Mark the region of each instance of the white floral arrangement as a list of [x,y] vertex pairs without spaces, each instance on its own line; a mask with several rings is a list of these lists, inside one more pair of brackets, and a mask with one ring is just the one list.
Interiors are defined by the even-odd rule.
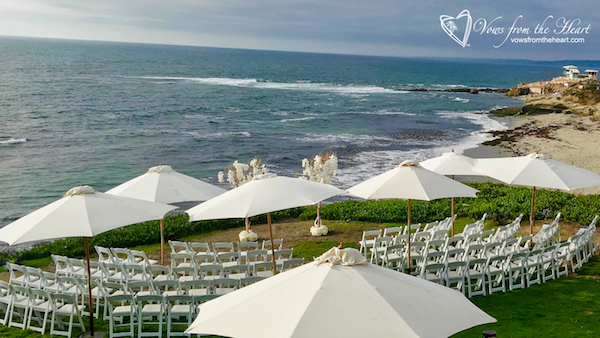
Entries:
[[238,237],[240,242],[254,242],[258,240],[258,235],[251,230],[249,229],[247,230],[243,230],[239,233]]
[[221,183],[225,182],[225,177],[228,182],[235,188],[244,184],[252,180],[257,175],[267,174],[268,171],[266,165],[262,164],[260,158],[255,157],[247,163],[241,163],[236,160],[231,166],[227,167],[224,171],[220,171],[218,174],[218,181]]
[[[303,173],[300,178],[314,181],[325,184],[331,184],[331,178],[337,175],[338,159],[334,152],[329,152],[331,153],[317,154],[311,161],[306,158],[302,160]],[[316,237],[323,236],[328,234],[328,230],[327,226],[323,225],[320,213],[321,202],[317,203],[317,217],[315,220],[314,224],[310,229],[312,236]]]

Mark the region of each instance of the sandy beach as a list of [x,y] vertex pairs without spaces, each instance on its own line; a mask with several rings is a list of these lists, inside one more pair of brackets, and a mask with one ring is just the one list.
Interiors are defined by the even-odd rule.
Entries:
[[[592,117],[561,113],[526,116],[519,118],[512,129],[492,132],[496,139],[484,143],[482,147],[492,147],[502,152],[508,156],[521,156],[536,152],[542,153],[555,160],[575,166],[600,173],[600,126],[600,122]],[[571,191],[577,194],[600,194],[600,187],[591,187]]]

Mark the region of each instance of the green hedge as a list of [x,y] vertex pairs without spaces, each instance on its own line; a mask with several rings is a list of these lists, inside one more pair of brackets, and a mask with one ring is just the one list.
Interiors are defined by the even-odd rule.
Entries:
[[[528,219],[531,209],[531,203],[532,189],[521,187],[509,187],[504,184],[484,183],[467,183],[472,187],[479,190],[478,198],[456,198],[455,211],[460,216],[478,219],[482,217],[484,213],[488,213],[488,219],[500,222],[504,222],[512,220],[522,213]],[[397,200],[362,201],[350,200],[324,205],[321,210],[323,219],[340,220],[348,220],[385,223],[390,222],[406,222],[407,216],[407,201]],[[588,224],[596,214],[600,214],[600,197],[596,195],[577,196],[565,192],[536,189],[536,196],[535,219],[540,220],[552,218],[560,211],[565,219],[583,224]],[[422,223],[444,218],[450,215],[451,204],[450,199],[442,199],[429,202],[421,201],[412,201],[411,221],[415,223]],[[300,217],[303,221],[316,217],[316,207],[306,208]]]

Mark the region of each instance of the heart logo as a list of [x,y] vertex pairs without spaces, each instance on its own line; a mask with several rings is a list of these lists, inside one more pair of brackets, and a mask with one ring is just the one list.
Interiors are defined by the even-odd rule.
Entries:
[[[454,17],[447,15],[440,15],[440,23],[442,28],[447,35],[464,48],[464,47],[468,46],[467,42],[471,31],[472,25],[472,19],[469,11],[466,9],[459,13],[456,17]],[[466,24],[464,34],[462,40],[458,38],[455,32],[459,30],[456,25],[456,21],[464,17],[466,17]]]

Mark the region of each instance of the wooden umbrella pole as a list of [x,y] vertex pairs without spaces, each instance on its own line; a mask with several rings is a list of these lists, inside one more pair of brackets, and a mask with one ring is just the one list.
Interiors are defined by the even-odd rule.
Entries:
[[247,216],[245,219],[245,225],[246,231],[248,231],[250,227],[249,220],[249,219]]
[[532,198],[531,212],[530,219],[530,234],[533,235],[533,229],[534,215],[535,201],[536,187],[533,187]]
[[455,234],[455,216],[454,218],[455,212],[455,199],[453,196],[451,199],[451,210],[452,224],[452,228],[451,233],[453,237]]
[[277,274],[276,260],[275,258],[274,241],[272,229],[271,217],[270,213],[267,213],[267,218],[269,230],[270,237],[271,243],[272,259],[274,276],[275,275]]
[[88,286],[88,295],[89,317],[89,322],[91,337],[95,336],[94,335],[93,309],[92,289],[91,280],[90,257],[90,253],[88,237],[84,237],[85,251],[87,264]]
[[[452,228],[451,233],[453,237],[455,234],[455,216],[454,218],[455,212],[455,199],[453,196],[451,199],[451,210],[452,224]],[[451,176],[453,180],[455,178],[453,174],[452,176]]]
[[317,227],[320,227],[322,225],[321,220],[320,212],[321,206],[321,202],[318,202],[317,205]]
[[411,259],[410,255],[411,249],[411,205],[411,199],[408,199],[408,215],[407,219],[408,233],[408,249],[407,254],[408,260],[407,264],[409,273],[410,275],[410,269]]
[[160,227],[161,245],[161,265],[164,265],[165,259],[165,252],[164,233],[164,218],[160,220]]

